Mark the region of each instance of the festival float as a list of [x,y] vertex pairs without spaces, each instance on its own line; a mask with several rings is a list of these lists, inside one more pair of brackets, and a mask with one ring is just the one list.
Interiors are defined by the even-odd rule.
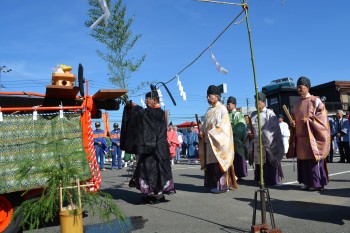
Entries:
[[[79,64],[77,86],[75,86],[76,76],[72,72],[72,67],[64,65],[58,66],[52,75],[52,85],[47,85],[45,94],[24,91],[20,92],[0,92],[0,229],[1,233],[17,232],[24,225],[30,229],[36,229],[43,223],[41,218],[47,216],[45,222],[52,221],[55,216],[60,216],[61,232],[83,232],[82,219],[82,210],[85,206],[94,208],[90,201],[95,202],[99,200],[99,193],[101,182],[101,178],[93,144],[92,118],[101,118],[102,110],[117,110],[128,90],[120,89],[102,89],[90,96],[88,92],[88,81],[83,78],[83,66]],[[113,206],[111,212],[107,213],[123,219],[123,215],[110,199],[102,198],[102,206]]]

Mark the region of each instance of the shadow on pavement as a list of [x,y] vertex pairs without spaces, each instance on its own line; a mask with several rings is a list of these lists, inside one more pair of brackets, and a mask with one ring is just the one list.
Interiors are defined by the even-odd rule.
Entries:
[[134,230],[143,229],[145,224],[148,220],[143,219],[143,217],[139,216],[135,216],[133,217],[129,217],[127,218],[125,224],[123,221],[119,220],[114,220],[110,223],[97,224],[89,225],[84,227],[84,232],[87,233],[112,233],[119,232],[128,233],[134,231]]
[[203,186],[196,186],[191,184],[175,183],[175,189],[178,191],[194,192],[197,193],[208,193],[209,191],[209,189]]
[[218,222],[211,221],[207,219],[201,218],[197,216],[187,214],[180,212],[167,209],[162,208],[158,206],[152,205],[154,206],[149,206],[164,211],[165,211],[185,216],[189,218],[194,218],[198,220],[200,220],[206,223],[208,223],[219,226],[221,231],[223,232],[227,232],[244,233],[249,233],[250,231],[250,230],[242,228],[233,227],[217,223]]
[[200,179],[204,181],[204,176],[202,175],[195,175],[184,174],[180,175],[180,176],[192,178]]
[[[298,201],[284,201],[276,199],[271,199],[272,207],[274,213],[298,219],[308,220],[331,223],[339,225],[344,225],[344,220],[350,221],[350,217],[349,213],[350,211],[350,207],[347,207],[336,205],[325,204],[308,202]],[[250,203],[248,204],[253,207],[253,199],[241,198],[234,198],[237,200]],[[260,210],[260,203],[259,201],[257,209]]]

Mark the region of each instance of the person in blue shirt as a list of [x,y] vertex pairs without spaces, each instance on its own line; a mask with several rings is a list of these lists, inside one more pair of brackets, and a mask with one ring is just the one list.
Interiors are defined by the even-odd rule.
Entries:
[[187,156],[188,160],[187,164],[191,164],[192,160],[194,164],[198,164],[198,159],[197,161],[198,156],[197,149],[196,151],[196,147],[198,144],[198,135],[195,131],[194,126],[194,124],[191,124],[191,128],[190,129],[187,133],[184,138],[184,142],[186,143],[187,147]]
[[333,147],[333,141],[336,134],[335,126],[335,122],[333,118],[334,117],[328,117],[330,128],[330,138],[331,136],[330,144],[331,142],[330,146],[330,150],[329,155],[327,158],[327,162],[332,163],[333,163],[333,152],[334,154]]
[[104,159],[106,143],[105,133],[101,128],[100,122],[96,122],[95,124],[95,128],[96,128],[93,132],[93,137],[95,150],[96,156],[97,161],[99,161],[99,166],[100,170],[104,171],[105,170],[104,165]]
[[121,132],[118,124],[114,122],[113,127],[114,128],[110,133],[110,137],[112,145],[112,169],[117,169],[115,168],[122,169],[122,159],[121,157],[122,153],[120,147],[120,136]]
[[342,116],[344,115],[344,114],[342,110],[338,110],[336,114],[337,119],[335,120],[335,124],[334,126],[336,135],[336,139],[339,149],[340,159],[339,163],[343,163],[347,162],[350,163],[350,157],[349,136],[349,120]]

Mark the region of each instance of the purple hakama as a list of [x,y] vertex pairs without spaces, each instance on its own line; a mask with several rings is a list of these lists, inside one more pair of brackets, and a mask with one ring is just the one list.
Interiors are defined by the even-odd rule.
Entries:
[[[231,168],[226,172],[222,172],[220,168],[219,163],[212,163],[206,165],[205,175],[204,180],[204,187],[214,188],[218,188],[218,190],[223,190],[232,189],[233,185],[233,179],[231,175]],[[229,176],[229,179],[226,179],[226,176]]]
[[[273,167],[270,163],[266,162],[263,166],[263,171],[264,181],[265,185],[269,186],[271,185],[275,185],[280,183],[280,173],[278,168]],[[260,164],[255,164],[254,179],[256,181],[260,182]]]
[[319,167],[317,162],[313,160],[297,160],[298,178],[298,182],[310,187],[315,188],[321,188],[328,184],[328,177],[327,173],[328,173],[326,165],[323,159],[319,163]]
[[235,176],[236,174],[237,178],[247,177],[248,175],[247,163],[244,157],[236,153],[235,155],[234,162]]

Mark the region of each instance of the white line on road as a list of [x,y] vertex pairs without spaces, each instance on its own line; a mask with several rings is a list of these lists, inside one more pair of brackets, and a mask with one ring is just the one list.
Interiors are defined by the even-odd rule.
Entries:
[[[333,176],[343,174],[350,173],[350,171],[342,171],[344,172],[332,173],[334,174],[329,174],[329,176]],[[299,182],[297,181],[292,181],[294,182],[289,182],[283,183],[283,185],[294,184]]]

